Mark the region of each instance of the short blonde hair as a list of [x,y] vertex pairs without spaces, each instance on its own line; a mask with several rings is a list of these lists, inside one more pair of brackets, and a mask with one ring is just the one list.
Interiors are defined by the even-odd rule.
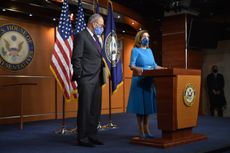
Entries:
[[[140,31],[136,34],[135,39],[134,47],[139,47],[137,48],[141,47],[141,39],[144,33],[148,33],[148,31],[146,30],[142,30]],[[149,47],[148,45],[147,47]]]

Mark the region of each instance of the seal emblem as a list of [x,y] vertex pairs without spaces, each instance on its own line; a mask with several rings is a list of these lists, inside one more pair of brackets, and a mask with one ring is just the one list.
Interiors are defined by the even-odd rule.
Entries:
[[27,31],[23,28],[17,25],[11,24],[7,24],[9,25],[4,25],[0,27],[0,66],[4,68],[12,71],[16,71],[24,69],[26,66],[30,64],[33,58],[34,54],[34,48],[33,41],[31,37]]
[[184,102],[186,106],[192,106],[194,104],[195,94],[195,88],[194,87],[190,82],[186,87],[184,91],[184,95],[183,96]]
[[105,49],[106,57],[111,64],[112,67],[116,67],[116,65],[120,58],[120,50],[118,46],[117,36],[115,32],[113,31],[111,32],[110,32],[106,38],[105,43]]

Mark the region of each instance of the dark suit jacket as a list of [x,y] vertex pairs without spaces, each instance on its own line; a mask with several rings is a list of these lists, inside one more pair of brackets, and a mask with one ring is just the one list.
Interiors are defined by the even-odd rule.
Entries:
[[[219,73],[215,76],[214,73],[210,73],[207,77],[207,85],[209,97],[210,103],[211,104],[218,107],[219,105],[220,107],[225,105],[226,103],[224,92],[224,79],[223,75]],[[220,94],[219,95],[215,95],[213,92],[213,90],[220,91]]]
[[73,78],[71,79],[78,81],[82,79],[83,79],[86,81],[93,81],[99,77],[96,76],[102,77],[102,57],[98,48],[95,41],[87,30],[86,29],[79,33],[78,33],[74,39],[74,46],[72,58],[73,69],[74,71]]

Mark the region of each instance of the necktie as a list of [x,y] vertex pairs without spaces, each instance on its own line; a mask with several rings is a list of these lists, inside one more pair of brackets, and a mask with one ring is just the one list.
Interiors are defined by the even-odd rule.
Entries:
[[94,34],[93,36],[95,39],[97,46],[101,48],[101,45],[97,36]]

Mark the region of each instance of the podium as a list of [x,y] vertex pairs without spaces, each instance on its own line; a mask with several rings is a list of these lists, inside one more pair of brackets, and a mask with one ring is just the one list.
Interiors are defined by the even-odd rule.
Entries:
[[142,76],[152,76],[154,84],[156,89],[157,94],[157,118],[158,128],[161,129],[161,138],[142,139],[138,137],[132,137],[131,143],[147,145],[164,148],[200,140],[207,139],[207,137],[201,134],[196,134],[192,132],[193,127],[197,127],[197,123],[199,104],[200,94],[201,74],[200,70],[174,68],[172,69],[148,70],[143,72]]

